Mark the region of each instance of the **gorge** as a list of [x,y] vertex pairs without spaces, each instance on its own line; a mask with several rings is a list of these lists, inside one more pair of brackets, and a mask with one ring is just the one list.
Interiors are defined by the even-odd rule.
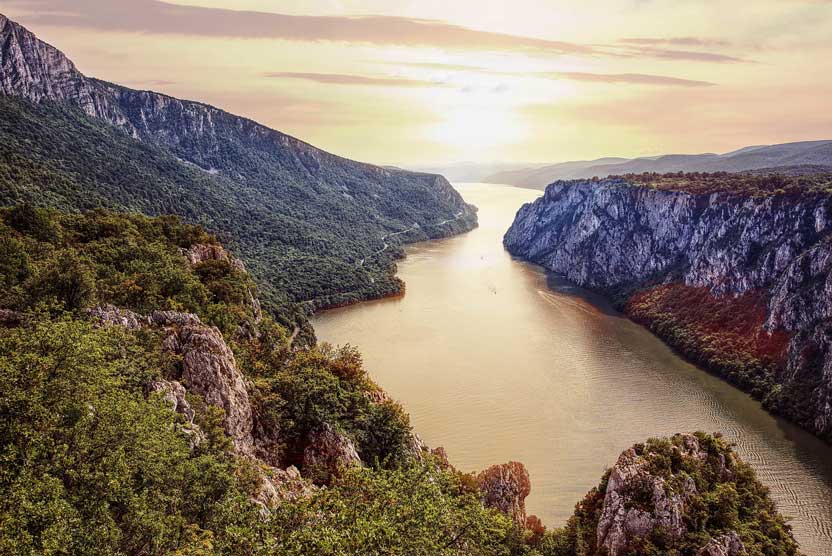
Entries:
[[[422,410],[414,403],[415,428],[398,392],[378,384],[356,348],[318,343],[308,317],[315,311],[381,297],[389,307],[410,299],[395,269],[407,243],[460,235],[477,227],[477,209],[441,176],[361,163],[334,155],[278,131],[209,105],[109,83],[83,75],[64,54],[0,14],[0,392],[0,552],[12,554],[284,556],[391,554],[551,556],[658,554],[796,556],[800,550],[780,507],[795,504],[800,539],[811,556],[828,542],[826,475],[826,451],[815,459],[804,455],[810,445],[731,390],[716,394],[740,406],[736,412],[712,402],[713,420],[700,419],[697,374],[641,335],[649,354],[625,365],[632,344],[610,338],[640,333],[574,293],[547,298],[538,272],[508,288],[488,272],[499,243],[493,227],[449,241],[488,238],[488,252],[470,251],[447,262],[464,273],[455,284],[438,272],[430,312],[420,328],[383,350],[404,359],[412,341],[422,354],[486,355],[502,348],[512,359],[493,359],[490,376],[420,359],[412,377],[423,382],[430,371],[450,380],[523,384],[548,420],[575,432],[564,452],[585,451],[580,478],[565,472],[557,497],[569,498],[574,511],[542,509],[548,527],[525,507],[535,479],[515,454],[491,451],[500,445],[487,438],[476,450],[494,459],[475,464],[419,437]],[[533,364],[523,342],[508,344],[508,328],[538,342],[552,331],[494,310],[501,302],[519,313],[537,308],[513,302],[528,283],[536,303],[567,304],[589,316],[569,357],[577,362],[600,355],[587,344],[620,348],[597,365],[553,367]],[[479,409],[511,428],[522,421],[524,413],[490,392]],[[457,319],[454,334],[429,332],[462,306],[474,312],[477,334],[458,344],[456,334],[471,324]],[[813,291],[799,283],[783,294],[791,309],[782,318],[798,320]],[[655,410],[612,416],[614,408],[637,409],[662,388],[660,421]],[[551,459],[560,448],[528,436],[523,444]],[[556,390],[523,379],[519,371],[546,374]],[[783,481],[773,498],[746,459],[759,467],[768,482]],[[483,394],[461,383],[442,392],[450,397]],[[372,333],[396,332],[398,323],[373,322]],[[452,417],[442,420],[459,435],[470,434]],[[388,365],[399,374],[414,370],[402,359]],[[543,362],[570,342],[547,349],[540,343]],[[798,498],[787,496],[789,479],[799,481]],[[499,250],[498,264],[521,265]],[[760,360],[761,373],[779,359]],[[645,375],[652,352],[660,361]],[[617,419],[642,425],[623,430]],[[611,328],[609,337],[591,327]]]
[[832,473],[832,448],[789,423],[768,414],[750,396],[682,360],[648,331],[624,318],[606,300],[547,273],[539,267],[514,259],[499,245],[519,206],[534,201],[538,192],[488,184],[455,184],[467,201],[479,206],[480,228],[462,236],[414,245],[399,266],[399,274],[408,285],[407,296],[318,313],[312,320],[321,341],[359,346],[369,371],[386,390],[408,408],[415,427],[428,444],[444,445],[452,461],[462,469],[479,469],[495,461],[518,459],[529,469],[532,487],[526,508],[549,524],[560,524],[572,514],[574,504],[621,452],[621,445],[682,430],[722,431],[770,488],[780,510],[790,517],[804,553],[823,556],[832,539]]

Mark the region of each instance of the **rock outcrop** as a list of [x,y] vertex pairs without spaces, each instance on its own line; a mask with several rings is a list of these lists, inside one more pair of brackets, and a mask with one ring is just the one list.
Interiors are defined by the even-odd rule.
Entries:
[[[732,452],[724,453],[711,449],[694,434],[679,434],[670,439],[664,452],[651,450],[643,445],[638,445],[623,452],[609,473],[597,526],[597,546],[608,556],[618,556],[632,553],[639,543],[658,533],[670,546],[681,541],[689,531],[686,519],[690,508],[695,507],[695,498],[704,494],[698,491],[696,480],[686,471],[675,471],[667,468],[667,462],[676,460],[678,469],[701,469],[695,473],[708,476],[710,481],[728,485],[735,477],[734,470],[736,462]],[[716,537],[698,551],[700,556],[736,556],[744,551],[742,542],[734,532]]]
[[252,501],[259,505],[261,516],[267,517],[272,509],[282,502],[289,502],[312,496],[316,487],[303,478],[296,467],[290,466],[285,469],[263,466],[255,460],[253,464],[258,468],[258,487]]
[[743,544],[736,532],[730,532],[713,539],[705,546],[698,551],[697,556],[741,556],[745,554],[745,549]]
[[632,447],[621,455],[611,471],[597,531],[598,546],[605,548],[610,556],[617,556],[625,552],[631,539],[644,538],[660,528],[670,535],[672,539],[677,540],[685,533],[684,516],[685,503],[688,496],[696,493],[696,485],[689,477],[684,483],[683,492],[669,494],[665,479],[654,476],[647,467],[647,462],[641,459]]
[[[235,449],[241,455],[254,456],[258,454],[264,457],[262,446],[278,444],[275,438],[277,431],[269,431],[270,442],[256,442],[254,435],[254,416],[246,382],[238,367],[233,353],[226,343],[219,329],[203,324],[196,314],[173,311],[155,311],[148,317],[110,305],[105,305],[89,310],[87,315],[101,326],[121,326],[133,330],[147,325],[164,329],[163,349],[181,358],[178,380],[159,380],[147,385],[148,393],[161,393],[164,399],[168,400],[174,410],[186,416],[189,423],[193,423],[194,412],[185,397],[187,391],[202,396],[206,403],[222,408],[224,412],[224,428],[233,441]],[[272,463],[272,459],[263,458]]]
[[832,196],[819,189],[802,193],[772,191],[762,195],[745,196],[726,191],[700,194],[653,188],[618,178],[595,181],[554,182],[541,199],[521,207],[503,242],[510,253],[541,265],[575,283],[621,299],[640,288],[661,284],[680,284],[694,288],[706,288],[715,296],[729,299],[748,294],[758,295],[767,305],[767,317],[760,334],[781,333],[791,338],[787,362],[766,381],[780,385],[767,394],[766,407],[790,418],[827,440],[832,440],[832,364],[828,331],[832,308]]
[[477,483],[482,494],[484,504],[488,507],[496,509],[508,515],[519,526],[524,526],[526,519],[525,500],[532,490],[528,471],[522,463],[516,462],[510,462],[505,464],[495,465],[479,473],[477,477]]
[[334,429],[330,424],[326,423],[317,430],[310,434],[303,452],[303,460],[302,464],[304,475],[319,484],[328,484],[346,468],[356,465],[361,465],[361,460],[352,441],[348,438]]
[[242,261],[231,255],[220,244],[194,244],[187,249],[183,249],[183,253],[188,260],[190,265],[195,266],[208,261],[226,261],[237,270],[241,272],[245,272],[245,267]]
[[233,440],[237,453],[255,455],[255,443],[252,433],[254,425],[253,411],[245,381],[237,366],[234,356],[217,328],[204,325],[193,315],[180,314],[176,315],[155,312],[152,317],[154,323],[166,325],[167,335],[163,343],[166,349],[181,357],[180,379],[191,392],[201,395],[208,404],[223,408],[225,413],[224,422],[225,430]]
[[106,304],[87,310],[87,316],[99,326],[120,326],[131,330],[135,330],[151,323],[149,318],[126,309],[119,308],[111,304]]

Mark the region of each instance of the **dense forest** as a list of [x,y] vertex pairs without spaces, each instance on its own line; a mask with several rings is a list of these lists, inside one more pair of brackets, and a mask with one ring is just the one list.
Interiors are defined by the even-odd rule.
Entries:
[[0,205],[24,203],[64,210],[84,210],[98,207],[155,215],[174,214],[215,231],[246,263],[259,285],[265,307],[285,325],[300,325],[307,340],[312,333],[303,316],[303,311],[398,293],[403,285],[394,275],[394,260],[401,255],[402,242],[445,235],[469,228],[476,222],[470,206],[437,200],[436,176],[381,170],[390,174],[383,179],[358,175],[346,181],[343,175],[301,175],[297,168],[247,150],[232,138],[222,144],[233,151],[222,156],[235,161],[234,168],[226,172],[207,170],[185,162],[165,147],[135,140],[119,129],[89,117],[67,104],[34,104],[10,97],[0,97]]

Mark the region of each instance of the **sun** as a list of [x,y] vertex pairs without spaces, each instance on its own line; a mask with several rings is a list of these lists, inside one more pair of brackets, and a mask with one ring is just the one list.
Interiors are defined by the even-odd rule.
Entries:
[[429,129],[430,139],[465,156],[473,157],[522,140],[525,135],[525,127],[519,117],[511,110],[497,106],[477,105],[469,105],[455,108],[444,113],[440,122]]

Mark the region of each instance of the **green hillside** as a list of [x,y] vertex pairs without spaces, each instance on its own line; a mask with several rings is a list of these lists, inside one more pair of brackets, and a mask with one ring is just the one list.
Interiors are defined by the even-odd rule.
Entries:
[[468,206],[437,202],[434,182],[438,176],[390,173],[383,189],[378,182],[358,174],[345,178],[343,174],[304,176],[291,164],[281,164],[280,152],[268,157],[229,136],[227,156],[245,175],[236,180],[227,177],[232,171],[209,172],[181,160],[165,148],[136,140],[112,126],[90,118],[68,105],[45,103],[37,105],[11,97],[0,97],[0,205],[23,203],[66,210],[82,210],[100,207],[154,215],[175,214],[215,232],[244,260],[259,286],[264,303],[285,324],[304,322],[298,303],[311,309],[397,293],[403,285],[394,276],[394,260],[400,253],[400,241],[436,237],[470,228],[475,220]]

